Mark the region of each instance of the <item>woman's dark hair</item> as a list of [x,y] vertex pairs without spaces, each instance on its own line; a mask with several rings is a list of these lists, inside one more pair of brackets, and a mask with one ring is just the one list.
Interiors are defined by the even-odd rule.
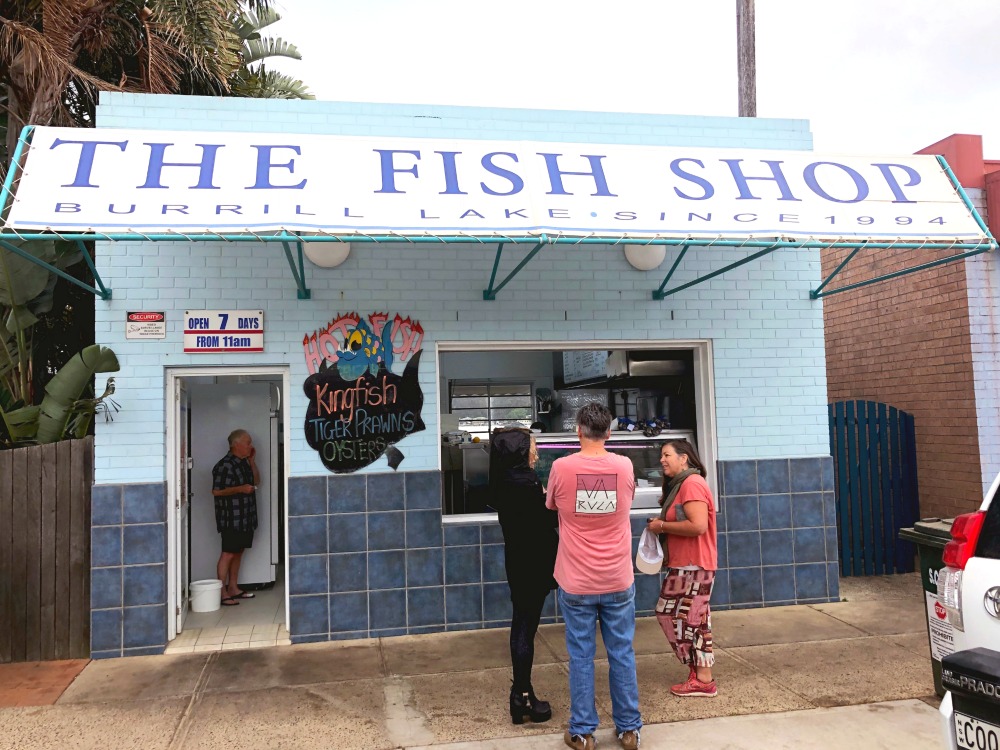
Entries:
[[698,470],[702,477],[707,477],[707,472],[704,465],[701,461],[693,445],[687,439],[674,439],[664,442],[661,448],[661,455],[663,449],[668,446],[672,446],[678,455],[686,455],[688,460],[688,467]]
[[586,404],[578,411],[576,421],[585,438],[592,440],[602,440],[607,439],[612,419],[612,415],[608,408],[599,402],[591,402]]

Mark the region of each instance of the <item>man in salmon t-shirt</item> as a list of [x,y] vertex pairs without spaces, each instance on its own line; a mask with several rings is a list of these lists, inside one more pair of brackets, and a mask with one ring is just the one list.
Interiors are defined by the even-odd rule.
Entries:
[[629,515],[635,488],[633,465],[628,458],[610,453],[603,447],[609,435],[612,414],[600,403],[590,403],[581,408],[577,416],[577,433],[582,450],[554,461],[549,475],[547,506],[558,511],[560,537],[554,575],[558,585],[558,603],[566,628],[571,704],[569,727],[563,740],[575,750],[594,750],[593,734],[599,724],[594,695],[594,666],[597,620],[608,655],[612,714],[619,740],[626,750],[638,749],[642,722],[638,706],[638,689],[633,642],[635,626],[634,582]]

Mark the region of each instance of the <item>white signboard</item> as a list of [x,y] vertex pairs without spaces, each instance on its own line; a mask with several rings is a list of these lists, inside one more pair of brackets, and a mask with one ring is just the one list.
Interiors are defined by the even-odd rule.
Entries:
[[349,237],[354,233],[494,237],[513,234],[550,234],[603,237],[781,238],[823,240],[983,241],[985,234],[934,156],[827,156],[801,151],[507,141],[216,132],[191,132],[37,127],[7,225],[20,230],[126,232],[321,232]]
[[127,312],[126,327],[126,339],[164,339],[166,335],[165,312],[137,312]]
[[263,311],[259,310],[200,311],[189,310],[185,312],[184,353],[242,352],[263,352],[264,322]]

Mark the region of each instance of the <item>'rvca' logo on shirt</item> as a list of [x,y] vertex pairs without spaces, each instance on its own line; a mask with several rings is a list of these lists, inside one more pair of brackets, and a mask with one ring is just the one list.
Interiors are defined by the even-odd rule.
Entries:
[[577,474],[576,503],[575,509],[577,513],[590,514],[609,514],[617,511],[617,474],[603,474],[599,475]]

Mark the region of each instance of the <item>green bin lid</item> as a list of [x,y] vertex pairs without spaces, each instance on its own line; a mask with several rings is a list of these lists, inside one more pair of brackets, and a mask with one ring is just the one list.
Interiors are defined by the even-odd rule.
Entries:
[[954,518],[945,519],[935,518],[928,518],[917,521],[913,527],[913,531],[948,540],[951,540],[951,530]]

